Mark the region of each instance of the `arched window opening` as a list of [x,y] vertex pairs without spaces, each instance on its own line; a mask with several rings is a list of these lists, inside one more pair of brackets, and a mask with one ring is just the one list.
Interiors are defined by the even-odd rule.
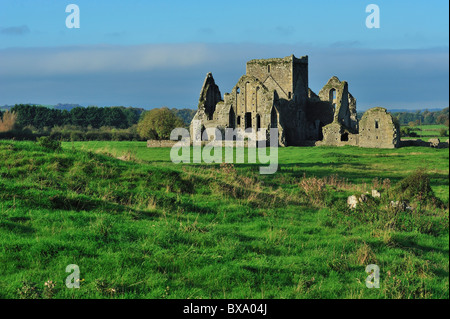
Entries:
[[236,124],[235,121],[236,123],[236,118],[235,113],[233,109],[232,107],[229,113],[229,127],[233,129],[235,129]]
[[278,127],[277,122],[278,122],[277,113],[275,109],[275,107],[273,107],[271,113],[271,128],[276,128]]
[[208,140],[208,137],[205,138],[207,139],[204,139],[204,136],[203,135],[205,131],[205,126],[202,125],[201,130],[201,140],[205,141],[206,140]]
[[258,109],[258,95],[260,88],[259,86],[256,87],[255,100],[255,110],[257,113]]
[[256,116],[256,129],[257,131],[260,130],[261,126],[261,121],[260,116],[258,113]]
[[341,136],[341,141],[348,141],[348,133],[346,132],[345,134],[344,132]]
[[332,88],[329,92],[329,99],[330,103],[335,103],[336,98],[337,94],[336,93],[336,89]]
[[252,116],[251,112],[247,112],[246,114],[245,112],[245,129],[252,128],[252,119],[251,114]]

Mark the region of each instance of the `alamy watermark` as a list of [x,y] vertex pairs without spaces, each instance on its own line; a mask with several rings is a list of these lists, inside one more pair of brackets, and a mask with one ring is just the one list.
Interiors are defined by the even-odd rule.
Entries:
[[370,4],[366,6],[366,13],[370,13],[367,17],[365,23],[367,28],[371,29],[374,28],[380,28],[380,9],[378,5],[374,4]]
[[365,281],[367,289],[368,288],[380,288],[380,270],[379,266],[374,264],[371,264],[367,266],[365,270],[369,275],[366,279]]
[[[375,28],[377,29],[380,28],[380,9],[378,5],[374,4],[368,4],[365,9],[366,13],[371,13],[366,17],[365,26],[370,29]],[[66,6],[65,12],[70,13],[67,17],[65,23],[66,23],[66,27],[70,29],[75,28],[80,28],[80,10],[78,5],[74,4],[70,4]]]
[[[202,129],[201,121],[194,120],[192,127],[192,142],[190,133],[187,129],[181,128],[176,128],[171,132],[170,139],[174,141],[178,141],[172,148],[170,154],[171,161],[174,163],[191,163],[191,143],[192,145],[192,163],[204,163],[244,163],[245,159],[245,148],[247,148],[247,163],[256,163],[258,158],[259,163],[269,165],[260,167],[260,174],[274,174],[278,168],[278,129],[276,128],[254,130],[251,128],[244,130],[240,128],[226,128],[221,130],[217,128],[208,128]],[[225,149],[225,159],[223,162],[223,149]],[[202,148],[202,142],[209,142]],[[268,140],[270,142],[269,147],[265,147]],[[244,146],[246,141],[247,147]]]
[[67,17],[65,23],[67,28],[71,29],[72,28],[80,28],[80,10],[77,4],[69,4],[68,6],[67,4],[65,11],[66,13],[70,13]]
[[78,266],[79,265],[71,264],[66,267],[66,271],[67,273],[71,273],[70,275],[66,277],[66,282],[65,280],[66,287],[70,289],[73,288],[80,288],[80,270]]

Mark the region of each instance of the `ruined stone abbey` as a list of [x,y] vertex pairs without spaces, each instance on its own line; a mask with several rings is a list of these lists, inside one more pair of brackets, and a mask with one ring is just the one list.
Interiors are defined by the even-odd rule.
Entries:
[[228,128],[252,129],[256,131],[263,129],[278,128],[278,141],[280,146],[323,145],[343,146],[348,145],[379,148],[394,148],[399,146],[400,136],[392,117],[384,108],[377,107],[367,111],[359,122],[356,115],[356,100],[348,91],[348,83],[333,76],[320,91],[317,96],[308,86],[308,56],[297,58],[293,55],[283,58],[252,60],[247,62],[245,75],[241,77],[230,93],[225,93],[223,99],[219,88],[216,84],[211,73],[207,73],[200,95],[198,110],[193,120],[201,120],[202,129],[215,128],[222,130]]

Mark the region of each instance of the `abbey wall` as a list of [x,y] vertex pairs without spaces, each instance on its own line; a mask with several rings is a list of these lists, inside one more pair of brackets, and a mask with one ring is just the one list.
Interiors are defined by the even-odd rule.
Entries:
[[[202,121],[202,131],[209,128],[216,128],[222,131],[227,128],[252,129],[256,132],[262,129],[278,128],[278,141],[280,146],[323,145],[331,145],[338,146],[351,145],[363,147],[393,148],[399,146],[399,133],[391,115],[383,108],[375,108],[367,111],[359,123],[356,114],[356,100],[349,91],[347,82],[333,76],[316,95],[308,86],[308,56],[297,58],[293,55],[287,57],[247,61],[246,74],[242,75],[230,93],[225,93],[223,99],[211,73],[207,74],[201,90],[197,113],[193,120]],[[214,139],[214,135],[207,138]]]

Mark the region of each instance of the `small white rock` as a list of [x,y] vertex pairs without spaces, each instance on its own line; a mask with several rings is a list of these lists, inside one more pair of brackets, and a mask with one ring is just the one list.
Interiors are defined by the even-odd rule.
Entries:
[[347,200],[347,203],[351,209],[357,208],[356,207],[358,203],[358,200],[356,196],[354,195],[350,196],[349,196]]
[[380,192],[374,189],[373,191],[372,189],[372,197],[376,198],[380,198],[381,196]]

